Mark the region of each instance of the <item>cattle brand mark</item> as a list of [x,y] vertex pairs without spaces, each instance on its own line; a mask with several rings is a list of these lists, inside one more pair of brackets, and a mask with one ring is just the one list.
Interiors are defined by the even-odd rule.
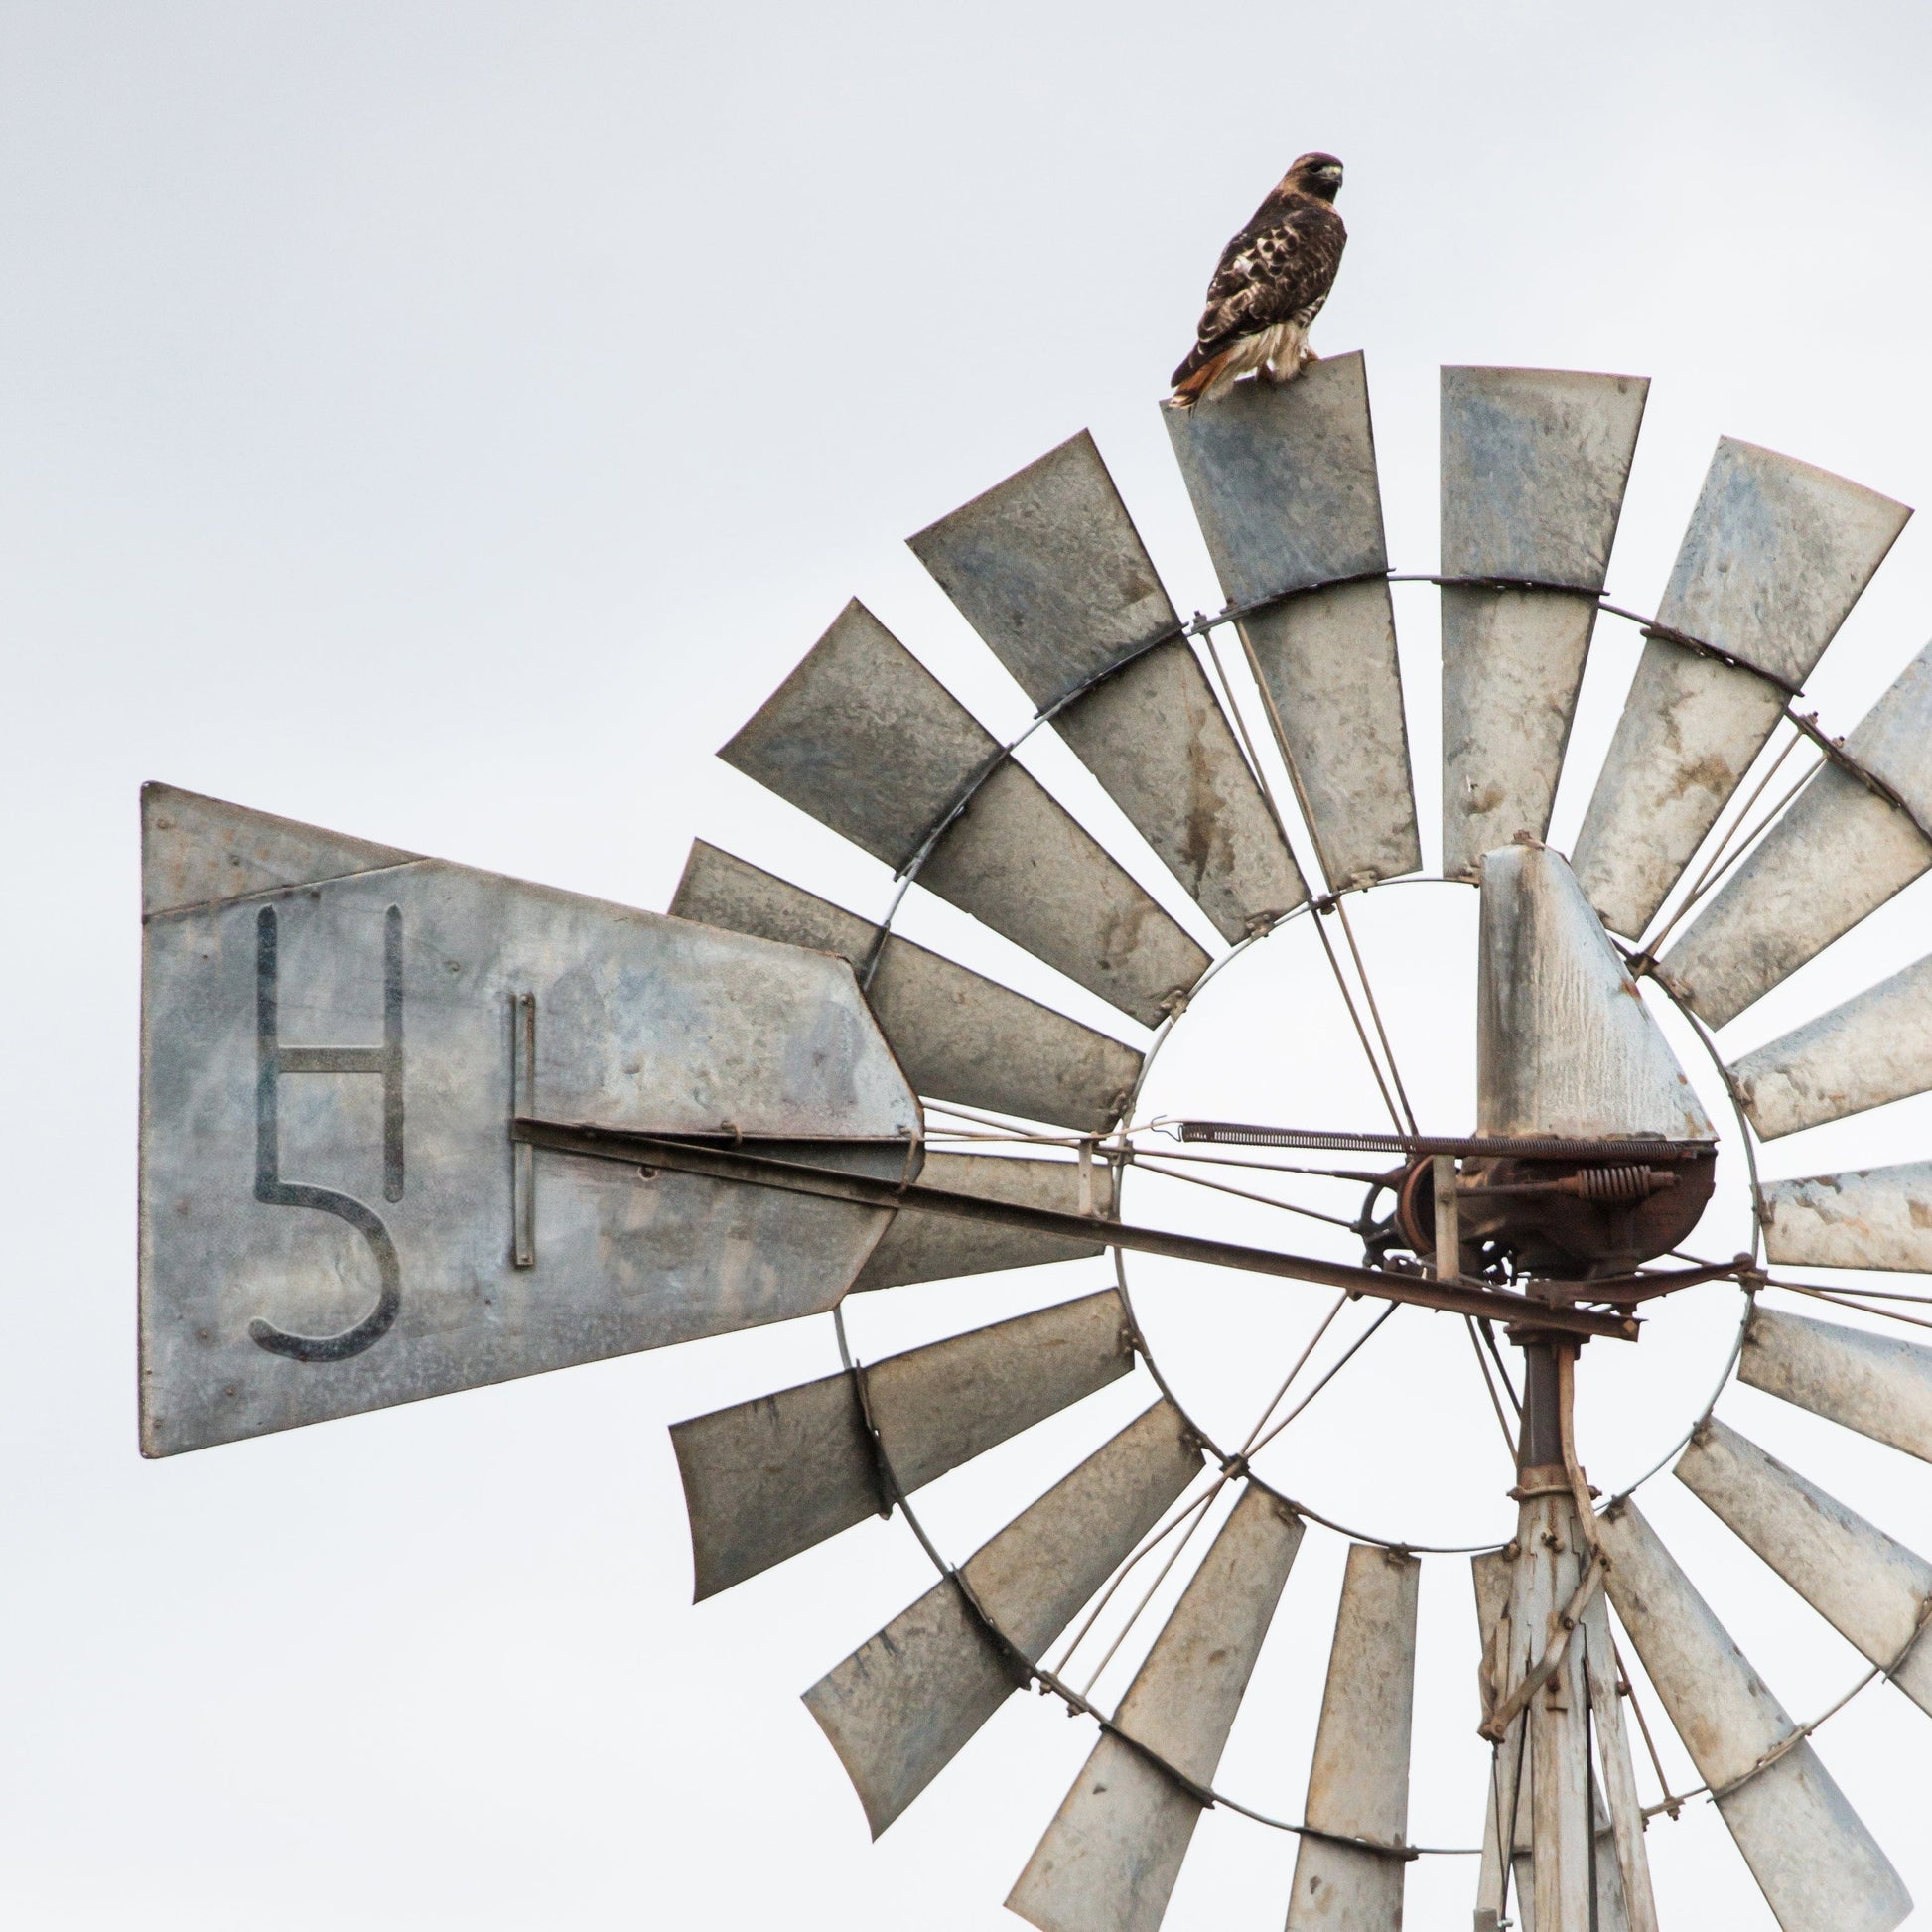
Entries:
[[395,1246],[379,1214],[354,1196],[333,1189],[280,1178],[278,1111],[279,1083],[286,1076],[304,1074],[370,1074],[383,1080],[383,1161],[385,1200],[398,1202],[404,1193],[404,1140],[402,919],[400,907],[390,906],[384,919],[384,1037],[381,1046],[293,1046],[280,1043],[278,1014],[278,919],[274,907],[264,907],[258,915],[256,963],[257,1062],[255,1199],[270,1205],[312,1209],[338,1216],[365,1238],[376,1262],[381,1289],[375,1307],[362,1320],[334,1336],[312,1337],[290,1333],[259,1316],[249,1323],[249,1335],[262,1349],[303,1362],[341,1361],[367,1349],[391,1328],[401,1306],[401,1276]]

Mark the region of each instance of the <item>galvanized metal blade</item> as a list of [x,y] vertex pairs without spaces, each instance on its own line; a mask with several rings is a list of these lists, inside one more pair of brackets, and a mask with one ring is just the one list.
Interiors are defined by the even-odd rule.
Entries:
[[1225,936],[1233,942],[1307,897],[1288,847],[1201,667],[1174,631],[1176,616],[1090,434],[1083,432],[909,540],[910,546],[1040,711],[1068,700],[1052,724]]
[[[1796,686],[1809,675],[1907,520],[1907,508],[1835,475],[1726,437],[1719,442],[1657,616],[1657,624],[1732,654]],[[1646,645],[1576,846],[1577,876],[1610,928],[1633,938],[1647,925],[1770,735],[1786,701],[1786,692],[1752,673],[1653,636]]]
[[1607,565],[1649,383],[1643,378],[1549,370],[1445,367],[1441,374],[1442,574],[1577,587],[1578,595],[1544,589],[1445,585],[1443,592],[1443,870],[1446,876],[1475,877],[1481,855],[1524,832],[1540,838],[1547,830]]
[[1932,827],[1932,649],[1928,645],[1848,738],[1845,750],[1906,802],[1905,812],[1835,763],[1825,762],[1662,961],[1662,971],[1708,1025],[1722,1027],[1932,867],[1932,844],[1919,827]]
[[1358,353],[1317,362],[1289,384],[1246,383],[1212,405],[1164,410],[1164,417],[1224,594],[1236,607],[1303,592],[1242,621],[1240,629],[1264,689],[1331,887],[1395,876],[1420,869],[1421,860],[1390,592],[1384,578],[1387,559],[1364,365]]
[[1558,853],[1538,846],[1513,845],[1485,855],[1482,864],[1478,1004],[1478,1125],[1484,1135],[1641,1136],[1716,1141],[1715,1129],[1572,873]]
[[[1475,1932],[1495,1932],[1505,1911],[1504,1867],[1528,1851],[1532,1793],[1528,1787],[1532,1768],[1523,1756],[1527,1728],[1519,1715],[1502,1743],[1493,1750],[1484,1796],[1481,1851],[1476,1893]],[[1513,1675],[1511,1603],[1514,1563],[1507,1551],[1495,1550],[1473,1556],[1471,1566],[1479,1643],[1478,1673],[1485,1711],[1500,1701]],[[1512,1867],[1510,1885],[1519,1885],[1519,1875]]]
[[1921,1708],[1932,1714],[1932,1647],[1920,1641],[1926,1607],[1932,1600],[1932,1565],[1714,1417],[1708,1421],[1678,1462],[1674,1473],[1871,1663],[1888,1668],[1893,1682]]
[[1773,1264],[1932,1273],[1932,1163],[1915,1163],[1763,1184],[1759,1190],[1765,1211],[1766,1256]]
[[1764,1141],[1855,1114],[1932,1089],[1932,954],[1882,982],[1737,1060],[1728,1069],[1748,1117]]
[[[1345,1927],[1350,1932],[1400,1932],[1406,1862],[1396,1850],[1406,1839],[1419,1574],[1418,1559],[1377,1546],[1355,1545],[1349,1550],[1304,1815],[1307,1824],[1327,1837],[1305,1835],[1300,1842],[1287,1920],[1289,1932]],[[1345,1837],[1392,1849],[1386,1853],[1336,1841]]]
[[971,790],[971,802],[939,837],[917,875],[920,883],[1149,1026],[1160,1024],[1169,996],[1191,985],[1208,963],[1208,955],[1018,762],[997,759],[999,745],[870,612],[854,601],[762,708],[720,753],[722,758],[897,869],[906,866]]
[[1110,1290],[879,1361],[864,1370],[864,1396],[855,1374],[842,1373],[677,1424],[670,1431],[684,1485],[693,1545],[695,1600],[704,1600],[890,1507],[895,1483],[906,1494],[1131,1371],[1133,1358],[1127,1322],[1117,1295]]
[[1611,1562],[1606,1578],[1611,1598],[1663,1703],[1783,1932],[1890,1932],[1911,1910],[1911,1900],[1897,1874],[1806,1740],[1792,1742],[1795,1726],[1633,1504],[1603,1516],[1598,1532]]
[[[852,1285],[855,1292],[1093,1257],[1105,1252],[1101,1242],[1079,1243],[1024,1230],[984,1226],[908,1208],[899,1212]],[[921,1172],[921,1185],[1023,1203],[1067,1213],[1112,1215],[1114,1174],[1106,1165],[955,1154],[926,1154]]]
[[214,800],[155,788],[146,797],[141,1212],[142,1447],[160,1455],[826,1310],[842,1297],[892,1218],[876,1206],[792,1197],[700,1174],[642,1173],[510,1144],[517,1111],[678,1134],[723,1129],[814,1144],[821,1159],[891,1177],[917,1156],[919,1109],[844,961],[305,829]]
[[1864,1330],[1759,1308],[1746,1331],[1738,1368],[1739,1380],[1927,1461],[1932,1461],[1932,1348]]
[[1008,1909],[1044,1932],[1158,1932],[1200,1813],[1200,1800],[1164,1767],[1171,1766],[1196,1787],[1209,1787],[1302,1538],[1303,1523],[1269,1492],[1248,1484],[1150,1652],[1115,1716],[1119,1733],[1104,1732],[1006,1901]]
[[964,1746],[1026,1677],[1026,1672],[1199,1470],[1201,1453],[1178,1411],[1165,1401],[1157,1403],[1010,1524],[962,1567],[963,1584],[946,1578],[810,1689],[803,1698],[852,1778],[875,1836],[888,1827]]
[[[1094,1133],[1110,1130],[1138,1079],[1143,1055],[1127,1045],[897,935],[885,937],[866,994],[879,1024],[913,1087],[924,1096]],[[877,925],[701,841],[695,843],[669,911],[675,916],[840,955],[861,969],[874,953]]]

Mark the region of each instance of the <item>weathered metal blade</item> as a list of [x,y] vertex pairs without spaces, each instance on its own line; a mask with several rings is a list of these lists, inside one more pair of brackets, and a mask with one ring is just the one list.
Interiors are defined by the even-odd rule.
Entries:
[[1104,1732],[1006,1901],[1008,1909],[1044,1932],[1158,1932],[1201,1809],[1194,1795],[1135,1746],[1141,1745],[1198,1787],[1209,1786],[1302,1539],[1304,1525],[1272,1493],[1248,1484],[1136,1676],[1114,1719],[1125,1737]]
[[[909,1208],[899,1212],[852,1285],[855,1292],[1092,1257],[1105,1252],[1102,1242],[1078,1243],[1023,1230],[982,1226]],[[976,1155],[926,1154],[921,1172],[921,1185],[1025,1203],[1068,1213],[1113,1214],[1113,1173],[1109,1166]]]
[[[910,546],[1039,710],[1047,709],[1090,680],[1102,679],[1059,711],[1052,724],[1225,936],[1239,941],[1257,918],[1272,918],[1307,897],[1285,840],[1198,662],[1177,636],[1149,650],[1150,641],[1176,629],[1176,616],[1090,434],[1083,431],[1026,469],[910,539]],[[1107,667],[1136,651],[1145,653],[1108,677]]]
[[[1808,676],[1911,514],[1906,507],[1828,472],[1726,437],[1719,442],[1658,613],[1657,622],[1799,684]],[[1633,938],[1647,925],[1771,733],[1787,694],[1753,674],[1653,636],[1646,645],[1576,846],[1577,877],[1611,928]]]
[[[1420,1560],[1375,1546],[1355,1545],[1349,1550],[1304,1817],[1315,1831],[1395,1848],[1404,1845],[1406,1832]],[[1289,1931],[1400,1932],[1406,1863],[1401,1857],[1306,1835],[1300,1841],[1287,1923]]]
[[[875,1837],[897,1818],[1026,1678],[1021,1658],[1035,1662],[1200,1469],[1200,1452],[1177,1409],[1159,1401],[1003,1530],[962,1567],[964,1586],[946,1578],[810,1689],[803,1698],[852,1778]],[[967,1600],[967,1591],[997,1627],[1005,1643],[991,1635]]]
[[921,885],[963,908],[1147,1026],[1158,1026],[1207,967],[1210,957],[1022,766],[1009,759],[974,796],[972,806],[938,844],[918,876]]
[[1932,1089],[1932,954],[1882,982],[1737,1060],[1728,1068],[1746,1112],[1761,1138],[1769,1140]]
[[1657,1135],[1667,1139],[1716,1140],[1715,1129],[1563,857],[1540,846],[1512,845],[1485,855],[1482,862],[1478,1010],[1478,1131],[1483,1134],[1529,1134],[1583,1137]]
[[1927,1461],[1932,1461],[1932,1349],[1874,1332],[1759,1308],[1745,1335],[1738,1368],[1739,1380]]
[[[913,858],[1000,753],[997,742],[865,607],[855,601],[719,756],[897,870]],[[971,803],[941,835],[917,874],[918,882],[1148,1025],[1160,1024],[1168,997],[1192,985],[1209,957],[1022,765],[1007,758],[971,792]]]
[[[1784,1932],[1890,1932],[1911,1910],[1911,1900],[1894,1868],[1852,1809],[1808,1741],[1791,1742],[1796,1727],[1636,1508],[1629,1502],[1599,1520],[1599,1534],[1610,1563],[1606,1582],[1614,1606],[1702,1778],[1713,1788],[1720,1813]],[[1780,1751],[1774,1762],[1756,1770],[1768,1754]]]
[[[1532,581],[1597,592],[1602,588],[1649,384],[1642,378],[1551,370],[1447,367],[1442,370],[1442,574]],[[1545,590],[1445,585],[1443,593],[1443,870],[1447,876],[1474,877],[1481,856],[1523,831],[1540,838],[1547,830],[1596,612],[1595,597]]]
[[1849,737],[1845,749],[1907,803],[1904,812],[1835,763],[1825,762],[1661,963],[1673,986],[1711,1027],[1725,1024],[1932,867],[1932,844],[1917,827],[1932,826],[1932,645],[1926,647]]
[[1766,1255],[1773,1264],[1932,1273],[1932,1163],[1914,1163],[1762,1184],[1759,1191],[1766,1211]]
[[[917,1093],[1097,1134],[1110,1130],[1138,1079],[1143,1056],[1133,1048],[897,935],[887,936],[866,994],[882,1030]],[[877,938],[877,925],[701,841],[695,843],[670,909],[674,916],[840,955],[862,968]]]
[[[818,1157],[889,1176],[918,1148],[919,1110],[845,962],[427,859],[408,859],[194,795],[150,786],[146,811],[140,1261],[143,1449],[158,1455],[817,1311],[838,1302],[892,1218],[875,1207],[783,1195],[707,1176],[641,1173],[509,1144],[518,1109],[671,1133],[739,1130],[818,1144]],[[208,897],[228,878],[240,896]]]
[[1932,1646],[1921,1641],[1923,1608],[1932,1600],[1932,1565],[1714,1417],[1708,1421],[1678,1462],[1674,1473],[1871,1663],[1890,1669],[1892,1682],[1923,1709],[1932,1714]]
[[[894,867],[906,866],[1000,752],[994,737],[864,606],[854,601],[719,757]],[[1150,1027],[1161,1023],[1170,997],[1198,981],[1208,957],[1026,769],[1009,758],[988,775],[921,865],[919,883]]]
[[[1527,1850],[1533,1793],[1528,1787],[1532,1767],[1522,1760],[1526,1731],[1520,1716],[1493,1757],[1484,1790],[1482,1839],[1474,1920],[1476,1932],[1496,1932],[1505,1908],[1503,1873],[1505,1864],[1504,1838],[1511,1840],[1510,1863]],[[1472,1556],[1471,1569],[1478,1627],[1479,1655],[1478,1669],[1488,1705],[1500,1700],[1511,1678],[1511,1600],[1514,1561],[1503,1549]]]
[[1224,594],[1237,607],[1299,591],[1307,593],[1243,620],[1240,630],[1265,691],[1331,887],[1419,870],[1421,860],[1390,592],[1384,578],[1387,559],[1364,367],[1359,353],[1311,364],[1294,383],[1244,383],[1215,404],[1163,414]]
[[865,1423],[868,1406],[894,1479],[906,1494],[1132,1370],[1128,1324],[1117,1295],[1110,1290],[879,1361],[866,1369],[863,1405],[855,1375],[842,1373],[677,1424],[670,1431],[684,1485],[693,1545],[695,1600],[703,1600],[887,1508],[892,1495]]

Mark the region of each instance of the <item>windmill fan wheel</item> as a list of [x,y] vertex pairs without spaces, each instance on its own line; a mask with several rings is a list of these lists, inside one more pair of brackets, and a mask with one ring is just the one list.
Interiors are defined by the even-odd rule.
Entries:
[[[856,911],[701,842],[670,908],[679,917],[844,957],[924,1111],[883,1233],[847,1295],[1075,1259],[1102,1270],[1098,1291],[864,1363],[834,1311],[842,1371],[676,1426],[701,1599],[882,1513],[902,1516],[935,1562],[932,1587],[804,1693],[878,1834],[893,1824],[1021,1687],[1044,1690],[1097,1727],[1091,1752],[1006,1901],[1042,1932],[1159,1927],[1204,1809],[1223,1804],[1298,1837],[1287,1926],[1396,1932],[1416,1858],[1465,1853],[1475,1926],[1644,1932],[1660,1923],[1644,1842],[1652,1764],[1633,1720],[1634,1659],[1785,1932],[1886,1932],[1911,1909],[1901,1881],[1797,1722],[1754,1671],[1626,1489],[1591,1491],[1574,1425],[1579,1362],[1633,1345],[1664,1296],[1731,1295],[1741,1313],[1720,1388],[1661,1463],[1882,1675],[1932,1714],[1932,1567],[1717,1415],[1733,1379],[1932,1461],[1932,1350],[1872,1323],[1792,1311],[1796,1295],[1882,1317],[1900,1299],[1847,1276],[1932,1271],[1932,1162],[1776,1180],[1780,1139],[1932,1088],[1932,956],[1747,1053],[1726,1050],[1722,1031],[1932,866],[1932,646],[1841,742],[1819,728],[1802,690],[1909,514],[1871,490],[1748,443],[1720,441],[1654,618],[1608,604],[1603,586],[1648,388],[1637,377],[1457,367],[1442,371],[1441,866],[1424,870],[1364,364],[1351,354],[1164,418],[1226,609],[1182,621],[1090,436],[1080,434],[910,539],[913,552],[1035,708],[1029,729],[1003,744],[863,605],[851,603],[721,756],[889,870],[878,903]],[[1457,1558],[1330,1521],[1269,1474],[1265,1447],[1400,1307],[1467,1330],[1514,1459],[1515,1535]],[[1150,1066],[1219,972],[1279,931],[1314,935],[1388,1121],[1337,1123],[1306,1083],[1298,1120],[1150,1117]],[[1148,1249],[1191,1264],[1296,1276],[1381,1312],[1322,1360],[1305,1351],[1251,1431],[1222,1441],[1164,1375],[1134,1302],[1128,1264]],[[1363,894],[1428,879],[1477,896],[1473,1019],[1474,1118],[1416,1119],[1348,913]],[[1304,1808],[1278,1817],[1216,1784],[1223,1751],[1306,1535],[1348,1540]],[[1472,1560],[1486,1783],[1468,1794],[1468,1845],[1412,1844],[1408,1800],[1421,1566]],[[974,1552],[944,1551],[919,1517],[923,1487],[1130,1374],[1146,1379],[1149,1405]],[[1175,1235],[1128,1212],[1139,1174],[1246,1191],[1352,1185],[1347,1263]],[[1570,852],[1546,844],[1586,666],[1604,614],[1641,627],[1641,656]],[[984,924],[1120,1017],[1101,1029],[912,941],[894,922],[913,886]],[[1049,732],[1101,786],[1177,889],[1166,906],[1043,784],[1021,750]],[[833,1187],[825,1173],[769,1149],[766,1184]],[[1123,1642],[1141,1661],[1117,1699],[1090,1690]],[[1176,1563],[1160,1629],[1133,1632]],[[1748,1251],[1705,1251],[1727,1212]],[[1671,1040],[1702,1054],[1709,1112]]]

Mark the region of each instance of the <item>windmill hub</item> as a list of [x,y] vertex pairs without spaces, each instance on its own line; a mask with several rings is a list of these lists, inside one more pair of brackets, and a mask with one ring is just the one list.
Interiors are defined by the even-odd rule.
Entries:
[[[1475,1275],[1543,1276],[1574,1280],[1621,1273],[1671,1252],[1690,1237],[1715,1189],[1716,1155],[1693,1156],[1670,1161],[1634,1152],[1629,1163],[1564,1158],[1468,1157],[1458,1164],[1457,1200],[1462,1252],[1458,1272]],[[1433,1158],[1417,1156],[1404,1171],[1396,1210],[1403,1235],[1418,1252],[1434,1252],[1436,1215]]]

